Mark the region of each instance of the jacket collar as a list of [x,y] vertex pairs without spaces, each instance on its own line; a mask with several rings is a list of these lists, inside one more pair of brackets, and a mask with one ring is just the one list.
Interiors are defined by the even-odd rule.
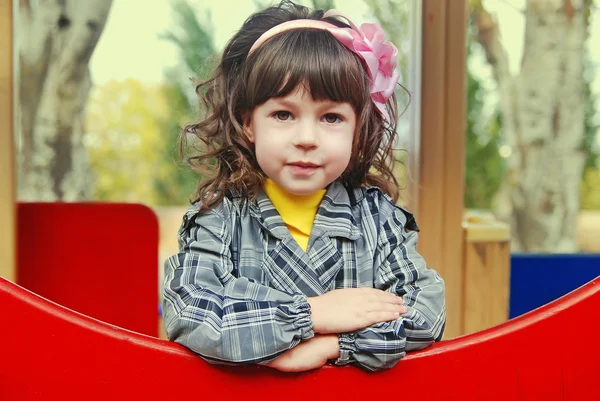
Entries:
[[[348,189],[341,183],[335,181],[328,186],[327,191],[318,209],[313,225],[311,235],[335,237],[341,237],[353,240],[360,238],[361,234],[355,218],[352,212],[353,207],[363,198],[363,191],[359,189]],[[261,190],[255,202],[250,202],[249,209],[252,216],[256,218],[266,230],[279,239],[283,239],[291,235],[279,214],[266,194]]]

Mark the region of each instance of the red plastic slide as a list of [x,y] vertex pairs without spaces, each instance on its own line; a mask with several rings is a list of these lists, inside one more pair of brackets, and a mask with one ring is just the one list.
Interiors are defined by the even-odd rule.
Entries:
[[391,399],[404,400],[534,400],[538,401],[569,400],[577,401],[600,400],[600,342],[598,338],[600,302],[600,283],[596,280],[544,307],[494,328],[472,335],[439,343],[421,352],[409,355],[393,369],[375,374],[364,372],[354,367],[328,367],[302,374],[284,374],[262,367],[213,367],[178,345],[116,327],[77,313],[53,303],[10,282],[0,278],[1,327],[0,332],[0,401],[25,400],[183,400],[188,399],[213,400],[350,400]]

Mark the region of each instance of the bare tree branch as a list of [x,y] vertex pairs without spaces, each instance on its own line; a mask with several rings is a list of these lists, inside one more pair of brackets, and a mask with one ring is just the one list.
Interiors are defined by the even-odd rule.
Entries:
[[471,2],[471,20],[473,25],[476,30],[475,40],[483,47],[488,63],[492,66],[495,79],[499,83],[510,76],[509,70],[508,57],[507,53],[500,41],[499,29],[498,24],[493,15],[486,10],[483,6],[481,0]]

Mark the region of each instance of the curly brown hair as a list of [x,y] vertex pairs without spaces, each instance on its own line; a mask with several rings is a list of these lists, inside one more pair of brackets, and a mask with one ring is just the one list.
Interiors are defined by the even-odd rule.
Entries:
[[[324,10],[312,10],[289,1],[282,1],[279,5],[265,9],[250,16],[228,43],[213,76],[206,81],[197,84],[196,91],[200,99],[202,121],[185,126],[179,142],[180,155],[188,154],[187,162],[205,178],[200,180],[193,202],[202,201],[202,208],[210,209],[225,197],[240,197],[244,199],[255,199],[266,177],[257,162],[252,144],[244,133],[242,116],[271,98],[285,96],[303,84],[314,100],[328,100],[351,103],[357,116],[357,120],[350,163],[338,181],[349,187],[376,186],[396,200],[399,196],[399,185],[393,173],[397,112],[396,97],[392,96],[387,102],[391,123],[386,122],[371,100],[369,91],[370,78],[363,65],[363,61],[326,31],[314,29],[296,29],[277,34],[248,55],[250,48],[264,32],[281,23],[296,19],[322,19]],[[346,23],[334,18],[324,19],[338,27],[347,27]],[[189,155],[190,135],[196,144]]]

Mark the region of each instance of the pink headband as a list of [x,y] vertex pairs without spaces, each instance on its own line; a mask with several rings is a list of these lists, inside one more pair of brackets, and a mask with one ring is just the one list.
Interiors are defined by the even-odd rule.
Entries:
[[270,38],[283,32],[300,28],[319,29],[328,31],[339,41],[353,52],[360,56],[364,60],[372,82],[370,90],[371,97],[376,106],[386,120],[390,122],[389,114],[384,104],[393,94],[400,77],[399,73],[395,69],[396,65],[397,49],[391,42],[386,42],[383,30],[379,24],[364,23],[359,29],[346,17],[342,15],[336,10],[328,10],[323,17],[343,17],[351,28],[341,28],[323,20],[299,19],[288,21],[278,25],[268,30],[259,37],[250,49],[249,54]]

